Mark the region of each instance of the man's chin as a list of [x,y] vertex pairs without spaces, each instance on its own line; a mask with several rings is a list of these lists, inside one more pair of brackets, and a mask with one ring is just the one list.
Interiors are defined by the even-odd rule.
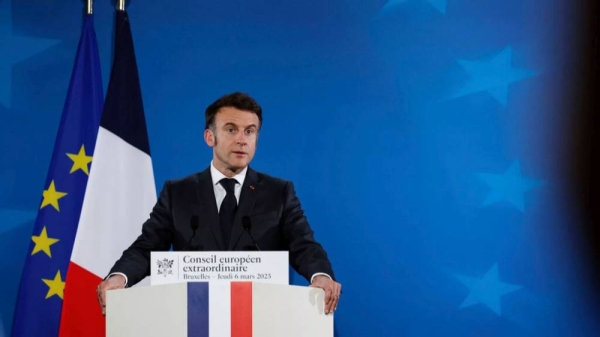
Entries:
[[234,161],[230,163],[229,168],[230,170],[234,171],[238,171],[243,169],[248,166],[248,162],[246,161]]

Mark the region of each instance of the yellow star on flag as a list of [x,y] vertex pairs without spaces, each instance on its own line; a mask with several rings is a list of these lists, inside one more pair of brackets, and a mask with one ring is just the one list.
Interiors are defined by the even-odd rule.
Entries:
[[42,279],[42,280],[49,288],[49,289],[46,295],[45,299],[47,299],[55,295],[59,296],[62,300],[64,296],[64,294],[65,282],[63,282],[61,277],[60,270],[56,273],[54,280],[46,279]]
[[58,200],[62,198],[67,195],[67,193],[56,191],[54,180],[52,180],[50,185],[47,190],[43,190],[43,199],[42,204],[40,208],[41,209],[48,205],[52,205],[57,211],[60,211],[59,206]]
[[39,236],[32,236],[32,240],[35,242],[35,246],[32,251],[31,256],[41,251],[45,252],[51,259],[51,255],[50,246],[54,244],[60,240],[58,239],[48,237],[46,227],[44,226]]
[[70,171],[71,174],[79,169],[86,173],[86,175],[89,175],[89,169],[88,165],[92,160],[93,156],[87,156],[86,154],[84,145],[82,145],[80,149],[78,154],[75,154],[67,153],[67,156],[73,161],[73,165]]

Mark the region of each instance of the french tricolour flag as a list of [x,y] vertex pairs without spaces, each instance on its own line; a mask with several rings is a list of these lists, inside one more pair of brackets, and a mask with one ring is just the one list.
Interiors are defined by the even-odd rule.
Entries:
[[88,181],[66,281],[59,336],[105,336],[105,321],[97,301],[96,288],[122,253],[139,235],[141,226],[146,219],[156,201],[156,191],[136,61],[128,15],[125,11],[117,11],[113,66],[94,152],[93,162]]

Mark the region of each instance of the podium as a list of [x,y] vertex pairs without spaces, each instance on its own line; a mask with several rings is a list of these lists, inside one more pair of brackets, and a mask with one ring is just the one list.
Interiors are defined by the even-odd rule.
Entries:
[[324,314],[324,290],[315,288],[255,282],[232,282],[228,283],[190,282],[150,286],[108,291],[107,296],[106,321],[106,337],[113,337],[265,337],[333,337],[333,316]]

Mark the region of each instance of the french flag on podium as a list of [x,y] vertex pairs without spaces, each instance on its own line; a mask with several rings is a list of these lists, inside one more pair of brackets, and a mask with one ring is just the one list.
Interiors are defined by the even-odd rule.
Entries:
[[302,337],[333,337],[333,315],[324,315],[324,293],[322,289],[306,287],[254,282],[189,282],[107,291],[106,337],[124,336],[171,337]]

